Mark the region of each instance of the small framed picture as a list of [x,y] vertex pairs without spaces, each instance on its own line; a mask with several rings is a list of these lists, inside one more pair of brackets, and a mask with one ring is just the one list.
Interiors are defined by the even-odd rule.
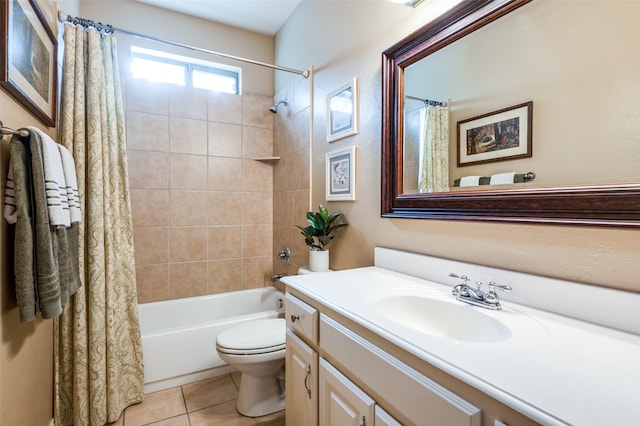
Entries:
[[355,78],[338,89],[330,93],[327,97],[327,141],[332,142],[358,133],[358,79]]
[[35,0],[10,0],[2,2],[0,29],[0,44],[2,55],[2,65],[0,69],[0,85],[33,114],[46,125],[50,127],[55,126],[56,116],[57,56],[57,42],[52,32]]
[[463,166],[528,157],[532,156],[532,101],[517,105],[458,122],[458,151],[457,166]]
[[356,146],[332,152],[326,154],[326,199],[329,201],[351,201],[355,200],[355,182],[356,162]]

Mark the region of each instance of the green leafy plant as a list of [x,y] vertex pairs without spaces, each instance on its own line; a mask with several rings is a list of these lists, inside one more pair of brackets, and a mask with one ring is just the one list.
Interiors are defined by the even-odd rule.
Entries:
[[344,223],[337,223],[338,219],[342,217],[342,213],[338,212],[329,213],[325,206],[320,204],[317,212],[312,211],[305,213],[309,226],[305,227],[297,226],[297,228],[301,230],[301,234],[305,237],[305,242],[313,251],[324,251],[329,243],[335,238],[335,230],[348,225]]

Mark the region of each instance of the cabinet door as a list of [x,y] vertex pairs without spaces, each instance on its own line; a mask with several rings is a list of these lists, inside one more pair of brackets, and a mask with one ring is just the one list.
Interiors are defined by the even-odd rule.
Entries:
[[306,344],[289,329],[287,329],[285,370],[286,374],[286,425],[317,426],[318,422],[318,397],[317,393],[318,375],[318,355],[311,347]]
[[319,386],[319,418],[320,426],[373,426],[375,401],[360,389],[324,359],[320,359]]
[[375,407],[375,423],[374,421],[375,426],[402,426],[401,424],[385,411],[377,404]]

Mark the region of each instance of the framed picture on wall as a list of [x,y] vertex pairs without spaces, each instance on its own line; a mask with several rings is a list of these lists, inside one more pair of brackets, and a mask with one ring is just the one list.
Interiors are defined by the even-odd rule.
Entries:
[[327,141],[332,142],[358,133],[358,106],[359,102],[358,85],[358,79],[355,78],[336,90],[328,94],[327,99]]
[[35,116],[46,125],[50,127],[55,126],[56,116],[57,58],[57,42],[38,5],[35,0],[8,0],[2,2],[0,29],[1,46],[3,54],[0,72],[0,85]]
[[524,103],[458,122],[458,151],[457,166],[463,166],[528,157],[532,156],[532,101]]
[[351,201],[355,200],[355,194],[356,152],[356,146],[332,152],[326,154],[326,199],[329,201]]

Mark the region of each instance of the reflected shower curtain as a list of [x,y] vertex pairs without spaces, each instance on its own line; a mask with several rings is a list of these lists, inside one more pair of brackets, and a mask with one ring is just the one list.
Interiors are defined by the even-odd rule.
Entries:
[[426,106],[420,110],[421,130],[420,141],[419,179],[418,186],[420,192],[437,192],[449,190],[449,111],[447,106],[442,107]]
[[132,229],[124,132],[124,120],[115,39],[95,30],[64,24],[64,58],[62,82],[60,136],[61,142],[73,153],[77,170],[79,191],[83,217],[79,232],[80,272],[83,284],[54,325],[55,410],[56,425],[103,425],[117,420],[126,406],[142,401],[144,380],[140,332],[138,318]]

